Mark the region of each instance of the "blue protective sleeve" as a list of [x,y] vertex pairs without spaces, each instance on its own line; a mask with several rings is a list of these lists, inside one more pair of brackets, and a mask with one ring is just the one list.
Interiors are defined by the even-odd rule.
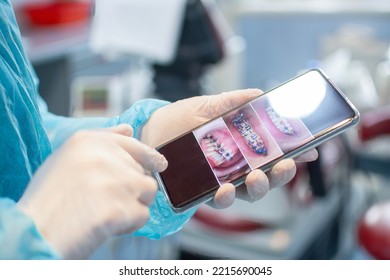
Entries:
[[34,224],[31,218],[25,215],[20,211],[17,208],[14,201],[6,198],[0,198],[0,260],[14,260],[18,259],[22,260],[31,259],[59,259],[60,257],[50,246],[40,234]]
[[70,137],[79,130],[86,129],[103,128],[110,118],[76,118],[59,116],[51,113],[48,110],[46,103],[39,97],[38,100],[38,104],[41,116],[43,121],[43,125],[48,136],[53,150],[57,149]]
[[19,200],[34,173],[51,152],[49,140],[42,126],[36,99],[38,94],[31,67],[23,48],[19,30],[11,4],[8,0],[0,0],[0,117],[1,121],[0,132],[0,151],[1,155],[0,166],[0,259],[51,259],[59,257],[50,247],[38,232],[32,220],[17,209],[14,202]]

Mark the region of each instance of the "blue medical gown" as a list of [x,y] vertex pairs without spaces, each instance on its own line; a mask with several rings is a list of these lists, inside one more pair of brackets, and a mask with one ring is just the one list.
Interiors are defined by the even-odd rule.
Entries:
[[[0,133],[0,150],[1,154],[0,171],[0,259],[53,259],[61,257],[44,239],[35,226],[33,220],[18,210],[16,203],[20,198],[34,173],[46,158],[68,138],[78,130],[112,126],[124,123],[131,124],[137,138],[143,125],[154,111],[168,103],[160,100],[147,99],[136,102],[133,106],[119,116],[111,119],[103,118],[86,118],[80,119],[57,116],[48,112],[46,105],[39,97],[37,90],[37,82],[35,74],[25,54],[21,43],[20,34],[11,5],[8,0],[0,0],[0,114],[1,118]],[[178,231],[192,215],[195,211],[189,211],[183,214],[175,214],[168,205],[163,194],[159,191],[150,209],[151,216],[149,222],[134,234],[138,236],[146,236],[152,239],[158,239]]]

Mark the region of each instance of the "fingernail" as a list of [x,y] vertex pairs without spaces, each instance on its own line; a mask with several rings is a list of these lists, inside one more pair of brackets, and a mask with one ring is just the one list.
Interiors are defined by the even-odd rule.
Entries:
[[250,197],[254,200],[258,200],[264,197],[268,190],[268,185],[260,184],[253,188],[248,188],[248,192]]
[[270,184],[271,188],[273,188],[287,184],[295,176],[296,170],[296,166],[293,159],[285,159],[274,166],[270,172]]
[[233,198],[231,193],[227,193],[222,196],[221,196],[219,200],[220,204],[222,207],[226,207],[226,206],[231,204],[233,199],[235,198]]
[[318,158],[318,154],[317,150],[313,150],[311,151],[310,151],[309,155],[309,159],[310,161],[314,161]]
[[156,171],[161,172],[165,170],[168,166],[168,162],[164,156],[156,151],[157,150],[152,150],[153,155],[151,158]]
[[222,186],[221,188],[223,187],[226,189],[224,190],[218,194],[218,200],[215,196],[214,201],[216,207],[221,209],[229,207],[234,201],[235,197],[235,193],[234,188],[232,185],[232,189],[229,190],[226,186]]
[[257,183],[253,186],[255,187],[248,187],[248,193],[251,199],[255,201],[256,200],[258,200],[265,196],[265,195],[268,191],[269,185],[267,178],[260,173],[259,172],[256,176],[256,179],[255,179]]
[[129,136],[131,137],[133,134],[133,129],[131,125],[123,123],[124,124],[120,124],[115,127],[120,130],[122,135]]
[[126,135],[129,136],[133,136],[133,131],[134,133],[132,126],[128,125],[126,125]]
[[268,190],[265,186],[258,186],[254,188],[250,188],[250,192],[248,189],[248,192],[252,200],[258,200],[264,197]]
[[262,95],[264,92],[261,90],[257,88],[254,88],[253,90],[255,95]]

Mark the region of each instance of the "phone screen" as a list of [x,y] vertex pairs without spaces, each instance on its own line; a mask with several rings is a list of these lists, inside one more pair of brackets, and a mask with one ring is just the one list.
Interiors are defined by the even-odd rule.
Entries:
[[252,170],[259,168],[264,170],[270,167],[280,159],[292,156],[314,146],[324,139],[341,132],[344,128],[356,123],[358,118],[358,112],[340,91],[328,80],[320,70],[311,70],[283,84],[242,106],[234,109],[222,116],[208,122],[158,148],[168,161],[168,168],[163,172],[158,174],[157,178],[174,209],[178,210],[187,208],[200,201],[204,200],[214,193],[221,184],[230,182],[236,185],[244,180],[246,175]]

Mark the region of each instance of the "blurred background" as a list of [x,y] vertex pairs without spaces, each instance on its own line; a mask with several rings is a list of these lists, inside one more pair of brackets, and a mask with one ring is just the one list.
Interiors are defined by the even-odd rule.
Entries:
[[390,2],[383,0],[125,0],[100,1],[78,0],[13,0],[25,47],[40,80],[40,93],[47,103],[50,111],[59,115],[78,117],[118,115],[138,99],[151,97],[172,101],[198,95],[213,94],[242,88],[255,87],[265,91],[312,67],[321,67],[361,111],[362,120],[357,127],[319,147],[320,158],[312,163],[299,165],[297,176],[289,185],[273,190],[262,200],[251,204],[238,201],[229,209],[216,211],[202,206],[182,231],[162,241],[151,241],[155,249],[153,258],[168,259],[390,259],[390,151],[389,147],[390,119]]

